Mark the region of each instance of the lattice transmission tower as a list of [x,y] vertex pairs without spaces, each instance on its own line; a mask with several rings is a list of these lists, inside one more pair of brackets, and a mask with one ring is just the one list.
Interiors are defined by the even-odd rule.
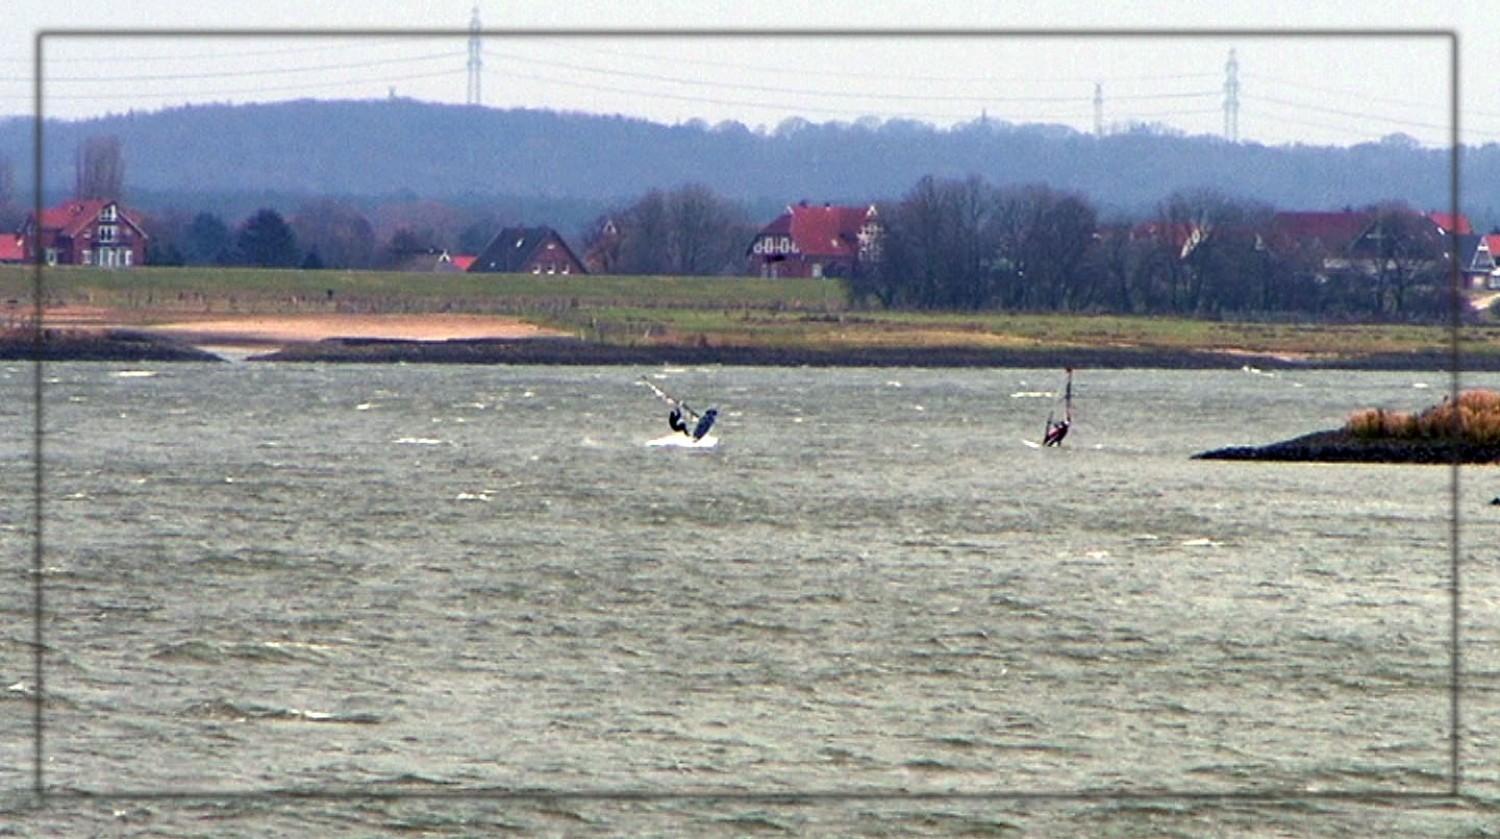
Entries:
[[1238,63],[1235,50],[1231,48],[1226,66],[1226,78],[1224,86],[1224,132],[1226,139],[1232,142],[1238,142],[1239,136],[1238,124],[1239,108],[1239,96]]
[[482,104],[481,97],[482,54],[481,43],[481,26],[478,5],[473,10],[469,26],[468,57],[467,67],[468,73],[467,104],[477,106]]

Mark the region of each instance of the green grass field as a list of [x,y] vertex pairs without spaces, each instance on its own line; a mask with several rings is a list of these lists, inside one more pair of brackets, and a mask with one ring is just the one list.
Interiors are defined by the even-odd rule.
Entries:
[[[463,313],[508,315],[605,343],[835,348],[878,347],[1116,347],[1244,351],[1257,353],[1327,355],[1448,351],[1455,336],[1443,326],[1222,322],[1181,318],[1043,314],[896,312],[851,308],[837,282],[822,280],[608,276],[550,276],[148,267],[122,271],[70,268],[47,268],[43,276],[44,306],[81,305],[114,310],[128,322],[142,325],[205,315],[355,313]],[[32,306],[33,268],[0,265],[0,301],[13,309]],[[1457,336],[1465,353],[1500,357],[1500,326],[1465,326]]]

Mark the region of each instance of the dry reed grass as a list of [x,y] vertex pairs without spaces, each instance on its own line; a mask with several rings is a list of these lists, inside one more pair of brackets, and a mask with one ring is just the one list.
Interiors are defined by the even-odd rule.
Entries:
[[1351,415],[1344,428],[1357,438],[1368,440],[1458,439],[1483,445],[1500,443],[1500,393],[1488,390],[1476,389],[1461,392],[1456,400],[1448,398],[1438,405],[1416,414],[1377,408],[1363,409]]

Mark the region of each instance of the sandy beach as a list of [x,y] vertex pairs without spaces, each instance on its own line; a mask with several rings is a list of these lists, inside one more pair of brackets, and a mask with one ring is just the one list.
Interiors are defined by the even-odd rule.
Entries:
[[432,341],[555,337],[566,334],[503,316],[459,314],[358,314],[336,313],[199,317],[161,322],[144,323],[127,313],[93,307],[71,306],[46,309],[43,314],[43,327],[69,330],[126,329],[162,336],[218,354],[232,356],[276,351],[288,346],[338,338]]

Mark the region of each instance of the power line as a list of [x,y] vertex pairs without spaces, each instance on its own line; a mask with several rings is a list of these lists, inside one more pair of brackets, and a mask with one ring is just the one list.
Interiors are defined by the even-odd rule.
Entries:
[[414,56],[398,57],[346,63],[260,69],[185,73],[172,73],[145,75],[127,75],[119,74],[84,76],[44,76],[44,84],[89,84],[119,82],[180,81],[198,79],[237,78],[248,76],[259,76],[301,74],[328,71],[360,69],[394,64],[411,63],[454,58],[457,54],[451,51]]
[[[949,84],[962,83],[988,85],[998,84],[1055,85],[1088,84],[1099,80],[1092,76],[1067,77],[1050,74],[1040,76],[1032,75],[923,75],[900,73],[851,72],[847,70],[822,70],[815,66],[798,66],[796,73],[800,78],[834,78],[842,81],[879,80]],[[733,62],[592,48],[580,44],[570,46],[569,54],[591,54],[609,57],[621,57],[668,64],[675,68],[686,65],[714,67],[744,71],[761,75],[780,75],[786,72],[785,65]],[[1117,83],[1167,81],[1202,80],[1217,78],[1215,73],[1173,73],[1115,77],[1111,80]]]
[[[293,85],[273,86],[258,85],[253,87],[195,90],[190,95],[178,90],[157,92],[137,91],[131,93],[132,98],[159,99],[179,98],[210,102],[223,97],[267,93],[280,94],[363,85],[386,85],[403,82],[460,75],[463,71],[460,67],[423,73],[416,73],[384,77],[368,77],[321,82],[311,82]],[[90,101],[119,102],[119,96],[113,93],[89,94],[46,93],[44,99],[75,102]]]
[[[605,69],[563,61],[523,57],[495,51],[485,50],[488,55],[510,59],[509,67],[518,59],[535,66],[627,79],[665,83],[687,87],[708,87],[716,89],[846,100],[853,96],[870,101],[899,101],[1033,104],[1089,102],[1089,98],[1083,92],[1059,95],[1004,95],[991,93],[961,94],[938,94],[928,91],[908,93],[854,92],[844,86],[812,88],[730,82],[618,69]],[[1217,90],[1198,90],[1129,95],[1115,98],[1120,100],[1139,101],[1217,97]],[[529,78],[578,85],[570,80],[533,76]],[[638,91],[642,95],[659,95],[654,92]]]
[[1356,111],[1309,104],[1270,96],[1253,95],[1245,98],[1289,108],[1334,116],[1349,117],[1366,121],[1410,128],[1417,128],[1435,131],[1447,131],[1450,127],[1446,122],[1436,123],[1403,118],[1365,111]]

